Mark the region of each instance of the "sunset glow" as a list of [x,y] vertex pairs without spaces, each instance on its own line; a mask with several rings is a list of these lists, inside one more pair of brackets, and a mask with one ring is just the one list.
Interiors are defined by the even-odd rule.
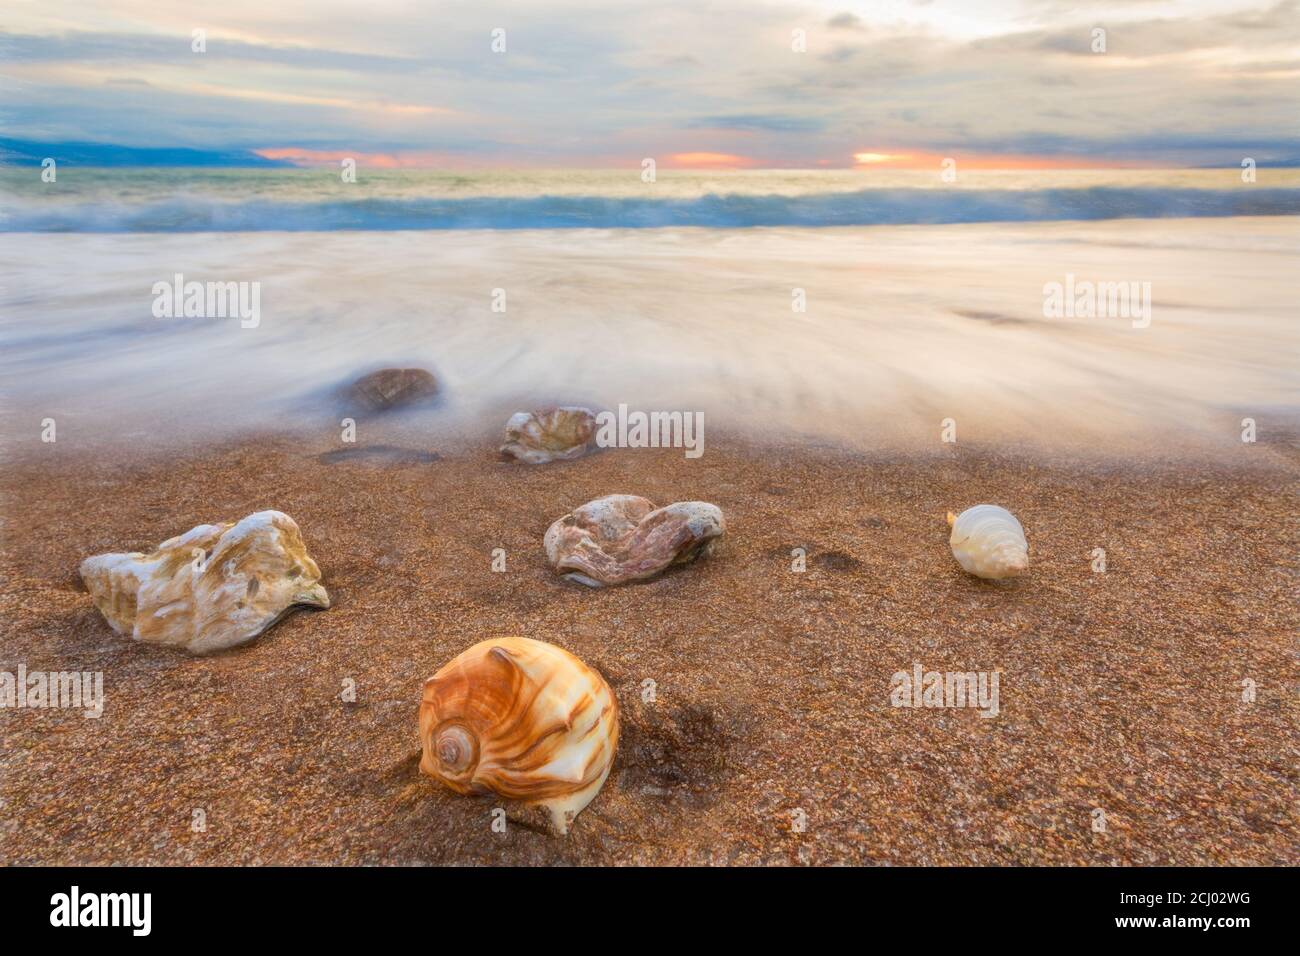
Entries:
[[711,152],[685,152],[672,154],[668,158],[671,165],[683,168],[744,168],[759,165],[756,161],[746,157],[732,154]]
[[366,166],[379,169],[428,168],[453,165],[445,155],[425,152],[417,152],[398,154],[340,150],[322,150],[293,147],[272,147],[252,150],[255,154],[271,160],[283,160],[304,166],[335,165],[346,159],[351,159]]
[[892,164],[899,164],[911,160],[912,156],[905,154],[895,154],[872,152],[859,152],[854,154],[854,162],[861,165]]

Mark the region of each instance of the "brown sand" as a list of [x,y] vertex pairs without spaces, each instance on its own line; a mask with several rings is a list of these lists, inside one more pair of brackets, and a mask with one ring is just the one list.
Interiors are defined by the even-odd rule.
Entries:
[[[176,460],[117,461],[48,447],[5,470],[10,512],[3,557],[1,669],[103,671],[107,708],[98,721],[63,710],[0,710],[0,855],[7,863],[489,863],[1298,864],[1294,466],[1285,449],[1258,449],[1268,467],[1120,469],[976,454],[877,461],[828,448],[753,449],[712,436],[706,455],[690,462],[675,450],[621,450],[535,469],[495,459],[493,446],[436,449],[441,458],[371,446],[344,452],[285,438],[265,438]],[[476,639],[511,632],[558,643],[601,670],[622,701],[624,735],[611,777],[566,838],[489,827],[493,800],[458,797],[417,774],[416,714],[422,680]],[[202,660],[115,636],[94,609],[75,572],[86,554],[149,547],[200,522],[232,519],[267,507],[296,518],[335,603],[331,611],[294,613],[252,645]],[[702,497],[723,507],[730,530],[717,555],[646,584],[596,592],[558,579],[545,567],[540,538],[550,521],[582,502],[609,492],[640,493],[659,503]],[[1029,577],[1003,586],[965,577],[948,552],[944,514],[984,500],[1009,505],[1026,525],[1034,562]],[[890,676],[917,661],[928,670],[1000,671],[1000,714],[890,707]],[[808,548],[807,573],[790,571],[794,547]],[[494,547],[507,549],[508,572],[490,572]],[[1105,547],[1110,569],[1093,573],[1089,553]],[[346,678],[357,682],[356,704],[339,699]],[[191,832],[194,809],[206,811],[207,832]],[[791,832],[792,809],[805,811],[806,832]],[[1242,701],[1243,679],[1257,682],[1256,702]],[[641,702],[645,680],[656,681],[657,702]],[[1106,832],[1092,831],[1093,809],[1105,810]]]

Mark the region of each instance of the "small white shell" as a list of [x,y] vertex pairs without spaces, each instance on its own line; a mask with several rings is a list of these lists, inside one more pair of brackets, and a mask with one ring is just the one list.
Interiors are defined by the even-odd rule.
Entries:
[[1000,579],[1023,574],[1028,568],[1028,545],[1021,524],[1010,512],[999,506],[983,504],[968,508],[956,517],[949,513],[948,520],[951,527],[950,545],[953,555],[965,571],[984,579]]

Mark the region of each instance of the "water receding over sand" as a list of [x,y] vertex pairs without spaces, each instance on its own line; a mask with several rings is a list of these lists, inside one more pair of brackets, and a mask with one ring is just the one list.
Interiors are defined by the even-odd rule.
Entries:
[[[933,452],[948,418],[960,443],[1139,458],[1190,449],[1238,455],[1242,417],[1255,418],[1261,436],[1291,434],[1300,398],[1294,359],[1300,342],[1292,276],[1300,272],[1296,218],[800,229],[239,234],[0,235],[5,377],[10,451],[38,446],[40,420],[55,418],[61,442],[191,447],[269,429],[321,434],[340,427],[333,389],[359,372],[383,364],[426,365],[443,381],[443,401],[413,421],[433,439],[497,429],[511,411],[533,404],[581,402],[598,408],[704,411],[708,429],[758,442],[796,437],[868,451]],[[187,281],[260,282],[256,328],[236,318],[155,318],[153,288],[180,275]],[[1045,317],[1045,285],[1072,282],[1149,282],[1150,326],[1143,316]]]

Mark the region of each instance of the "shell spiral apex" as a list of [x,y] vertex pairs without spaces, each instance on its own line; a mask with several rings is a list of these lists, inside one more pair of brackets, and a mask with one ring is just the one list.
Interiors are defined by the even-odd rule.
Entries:
[[544,821],[555,833],[566,834],[573,820],[598,793],[610,771],[619,738],[619,713],[616,698],[600,674],[567,651],[548,643],[519,637],[503,637],[480,642],[453,659],[425,683],[419,714],[422,772],[461,794],[492,792],[518,804],[543,810]]
[[985,579],[999,579],[1021,575],[1027,571],[1029,563],[1028,546],[1021,523],[1006,509],[994,505],[982,504],[970,508],[955,517],[949,512],[948,519],[951,526],[950,545],[954,557],[967,572]]

